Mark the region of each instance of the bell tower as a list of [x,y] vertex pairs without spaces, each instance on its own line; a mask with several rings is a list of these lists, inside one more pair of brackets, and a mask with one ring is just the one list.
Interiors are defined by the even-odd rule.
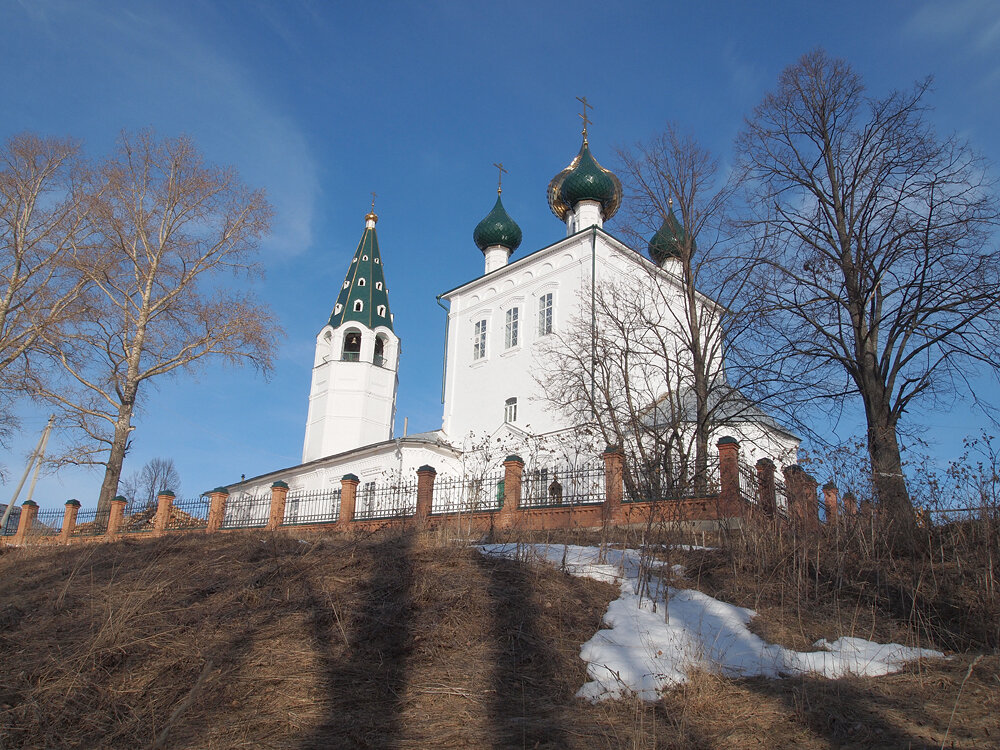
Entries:
[[365,230],[351,262],[330,318],[317,337],[303,452],[303,463],[391,439],[395,414],[400,342],[394,331],[383,267],[375,228],[378,218],[374,212],[374,199],[371,212],[365,217]]

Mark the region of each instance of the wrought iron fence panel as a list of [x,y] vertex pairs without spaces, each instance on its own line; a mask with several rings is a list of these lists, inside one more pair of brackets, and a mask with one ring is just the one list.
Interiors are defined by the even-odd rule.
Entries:
[[75,537],[97,536],[102,535],[106,532],[110,516],[110,510],[103,510],[89,509],[85,510],[81,509],[78,513],[75,527],[71,535]]
[[16,533],[19,525],[20,517],[20,507],[15,506],[12,510],[2,530],[0,530],[0,536],[14,536]]
[[34,536],[56,536],[60,534],[65,514],[65,509],[59,509],[57,510],[39,510],[34,521],[29,533]]
[[784,481],[775,476],[774,482],[775,498],[776,512],[787,519],[789,514],[787,491]]
[[626,490],[626,502],[647,501],[667,501],[711,497],[718,496],[720,484],[720,472],[718,456],[709,456],[703,471],[698,471],[693,460],[667,462],[655,469],[642,472],[635,478],[635,488]]
[[226,503],[225,512],[221,527],[225,529],[252,528],[264,527],[268,522],[270,510],[270,492],[259,496],[244,492],[230,495]]
[[341,499],[341,489],[335,488],[307,492],[301,491],[292,492],[287,495],[283,525],[296,525],[330,523],[334,523],[339,520]]
[[525,472],[522,482],[521,508],[555,507],[602,504],[605,499],[605,469],[603,463],[571,467],[542,467]]
[[739,486],[741,498],[747,503],[755,505],[759,504],[759,487],[756,469],[741,461],[739,463]]
[[210,498],[202,496],[197,498],[185,499],[175,499],[172,503],[171,512],[167,524],[167,530],[180,530],[203,529],[207,528],[210,505]]
[[376,482],[366,482],[358,486],[354,519],[359,520],[369,520],[408,517],[416,513],[417,482],[393,482],[379,486]]
[[439,477],[435,480],[431,514],[450,514],[497,511],[502,507],[504,491],[504,475],[502,473],[483,477]]

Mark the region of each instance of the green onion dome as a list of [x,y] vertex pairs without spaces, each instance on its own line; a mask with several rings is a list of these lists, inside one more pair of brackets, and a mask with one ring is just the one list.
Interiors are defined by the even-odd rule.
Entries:
[[611,218],[619,209],[622,197],[622,186],[617,177],[610,171],[602,167],[591,154],[588,143],[585,139],[580,152],[568,166],[553,178],[549,185],[548,192],[549,205],[554,214],[561,220],[565,220],[566,214],[581,200],[593,200],[600,203],[603,217],[605,221]]
[[[650,240],[648,247],[649,257],[660,266],[669,258],[682,259],[684,248],[688,241],[688,234],[676,217],[671,207],[667,216],[659,229]],[[694,251],[694,242],[691,240],[691,250]]]
[[513,252],[518,248],[522,240],[522,232],[519,226],[507,213],[498,194],[497,200],[492,210],[476,227],[473,234],[474,241],[481,251],[485,252],[486,248],[493,246],[502,246]]

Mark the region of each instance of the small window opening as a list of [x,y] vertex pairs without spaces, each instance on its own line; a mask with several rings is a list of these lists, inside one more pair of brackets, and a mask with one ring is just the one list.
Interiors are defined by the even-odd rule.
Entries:
[[361,348],[361,336],[360,332],[352,330],[347,332],[345,336],[344,342],[342,359],[345,361],[359,361]]
[[343,288],[345,289],[349,287],[349,281],[347,280],[344,281]]
[[368,260],[368,256],[367,255],[363,255],[362,259],[363,261],[367,261]]
[[359,300],[354,303],[354,312],[362,312],[363,310],[363,302]]
[[377,256],[374,260],[375,265],[376,264],[380,264],[380,260]]
[[516,397],[506,399],[505,403],[504,420],[507,423],[515,423],[517,420],[517,401]]
[[377,308],[377,314],[382,317],[385,317],[386,311],[386,307],[383,305],[379,305]]
[[382,290],[383,286],[383,283],[381,282],[376,282],[376,289],[378,290]]
[[366,285],[366,279],[362,277],[358,279],[358,286],[362,287]]
[[339,303],[335,305],[334,315],[339,314],[343,308],[343,306]]
[[385,351],[385,339],[380,336],[376,337],[375,344],[373,363],[377,366],[381,367],[385,366],[384,349]]

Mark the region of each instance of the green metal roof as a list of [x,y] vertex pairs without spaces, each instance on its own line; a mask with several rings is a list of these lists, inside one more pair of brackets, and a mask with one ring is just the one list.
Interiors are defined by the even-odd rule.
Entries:
[[496,202],[492,210],[476,227],[473,234],[473,238],[479,249],[483,251],[492,246],[502,246],[513,252],[518,248],[522,240],[522,231],[515,221],[511,218],[504,208],[499,193]]
[[550,182],[548,188],[548,200],[551,211],[561,220],[565,220],[566,213],[580,200],[595,200],[601,202],[601,210],[605,221],[609,220],[617,211],[621,203],[623,192],[619,179],[610,171],[600,165],[590,152],[588,143],[585,139],[580,151],[570,164],[556,175]]
[[[334,310],[329,319],[329,325],[336,328],[346,322],[354,321],[373,329],[382,325],[392,330],[393,328],[384,273],[375,227],[366,228],[357,249],[352,259],[344,282],[337,298]],[[362,308],[359,312],[355,310],[356,302],[361,302]],[[378,308],[384,305],[384,315],[378,315]]]
[[[650,240],[648,247],[649,257],[660,266],[668,258],[682,259],[685,245],[689,242],[687,232],[678,220],[671,208],[662,225]],[[690,251],[694,252],[694,242],[690,241]]]

